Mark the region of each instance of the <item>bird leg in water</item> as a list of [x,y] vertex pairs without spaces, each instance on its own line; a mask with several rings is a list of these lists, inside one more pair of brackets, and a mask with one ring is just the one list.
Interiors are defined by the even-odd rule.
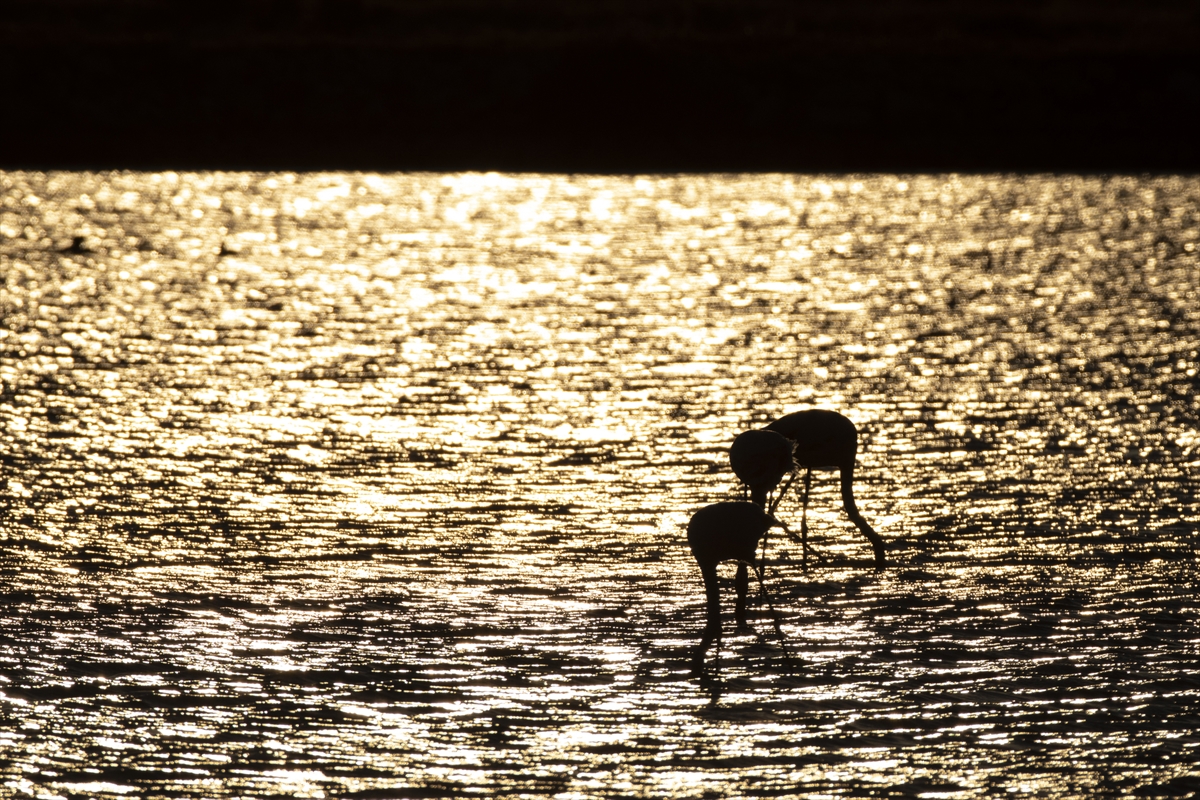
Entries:
[[811,484],[811,467],[805,470],[804,489],[802,504],[801,540],[803,555],[803,565],[806,570],[808,566],[808,559],[810,548],[808,544],[807,507],[809,500]]
[[[802,546],[807,552],[811,552],[812,556],[820,563],[826,563],[826,559],[819,554],[813,547],[805,544],[803,539],[789,528],[786,524],[779,520],[775,520],[774,525],[782,528],[791,541]],[[765,560],[759,559],[763,566],[765,574]],[[765,558],[765,546],[763,555]]]
[[748,566],[753,568],[757,577],[760,590],[760,596],[773,611],[773,606],[765,588],[764,571],[760,563],[755,563],[739,561],[735,580],[736,594],[735,617],[739,630],[749,629],[746,612],[746,601],[748,593]]
[[874,550],[876,566],[876,570],[882,570],[886,565],[886,549],[884,541],[861,515],[858,511],[854,500],[852,488],[853,472],[853,466],[842,470],[841,481],[841,488],[845,511],[850,519],[869,540]]
[[744,630],[749,627],[746,616],[746,598],[748,590],[748,571],[746,562],[738,562],[735,584],[736,592],[735,613],[736,625],[739,630]]
[[[765,567],[760,560],[760,564],[752,564],[758,577],[760,590],[760,597],[767,607],[772,619],[772,624],[785,655],[790,661],[793,657],[782,629],[780,616],[766,588],[764,579]],[[781,523],[777,521],[775,522],[791,535],[790,531]],[[743,563],[738,567],[744,567]]]
[[719,661],[721,632],[719,627],[715,629],[705,628],[701,641],[694,650],[692,658],[692,671],[695,676],[704,677],[704,665],[706,656],[713,643],[717,642],[717,665],[719,670]]

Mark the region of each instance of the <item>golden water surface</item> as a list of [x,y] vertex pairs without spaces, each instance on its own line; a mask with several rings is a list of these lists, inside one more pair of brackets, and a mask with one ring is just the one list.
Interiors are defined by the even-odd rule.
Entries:
[[[1200,442],[1200,178],[984,176],[682,176],[0,173],[0,765],[0,794],[17,797],[798,797],[1193,796],[1200,779],[1200,635],[1197,594]],[[696,508],[741,496],[725,455],[733,436],[793,410],[833,407],[859,425],[858,508],[888,542],[889,568],[875,573],[868,544],[841,513],[835,479],[818,472],[808,516],[820,562],[803,570],[798,547],[777,535],[768,543],[768,583],[781,633],[755,600],[756,632],[736,632],[727,606],[726,635],[692,667],[704,620],[702,584],[682,531]],[[792,495],[779,512],[794,528],[801,509]]]

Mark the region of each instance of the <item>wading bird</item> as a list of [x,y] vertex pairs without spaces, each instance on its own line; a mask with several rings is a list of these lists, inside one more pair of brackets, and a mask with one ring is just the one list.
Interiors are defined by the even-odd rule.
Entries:
[[[750,489],[751,501],[763,508],[767,509],[767,496],[779,484],[783,477],[793,472],[795,465],[793,458],[793,444],[779,432],[764,430],[753,430],[742,433],[736,437],[729,451],[730,463],[735,475]],[[773,505],[768,513],[773,513]]]
[[805,468],[801,537],[806,564],[808,552],[806,515],[813,470],[839,469],[840,473],[841,493],[846,513],[859,530],[868,538],[874,550],[876,569],[882,569],[886,563],[884,542],[857,510],[852,487],[858,440],[856,427],[849,419],[837,412],[821,409],[810,409],[789,414],[769,424],[765,430],[777,433],[794,443],[793,457],[796,465]]
[[738,561],[738,571],[735,583],[737,595],[735,614],[739,629],[747,627],[746,616],[746,597],[748,586],[747,566],[753,568],[759,580],[760,590],[764,594],[762,567],[756,556],[757,546],[772,526],[785,527],[759,505],[752,502],[723,502],[706,506],[695,513],[689,522],[687,532],[688,542],[702,573],[705,586],[707,609],[706,636],[720,635],[720,601],[716,567],[722,561]]

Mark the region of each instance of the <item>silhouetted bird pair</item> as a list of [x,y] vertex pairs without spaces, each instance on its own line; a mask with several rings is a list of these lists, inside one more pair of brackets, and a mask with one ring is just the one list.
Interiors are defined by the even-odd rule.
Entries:
[[[709,505],[694,514],[688,525],[688,542],[703,574],[707,601],[707,635],[720,634],[720,607],[716,568],[719,561],[738,561],[736,619],[740,628],[746,626],[745,605],[748,582],[747,565],[753,567],[762,585],[762,567],[755,550],[770,528],[777,525],[796,538],[773,514],[793,481],[798,467],[805,469],[801,541],[806,565],[808,554],[806,515],[813,469],[839,469],[843,501],[848,516],[873,545],[877,570],[885,567],[885,543],[858,512],[853,496],[852,483],[857,450],[857,430],[851,421],[835,411],[813,409],[788,414],[762,429],[741,433],[730,448],[731,469],[750,490],[751,502],[726,502]],[[788,482],[768,507],[768,495],[790,474]]]

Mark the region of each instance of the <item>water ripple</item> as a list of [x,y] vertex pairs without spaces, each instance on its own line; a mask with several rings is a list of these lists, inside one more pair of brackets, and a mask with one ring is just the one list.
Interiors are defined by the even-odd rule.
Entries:
[[[0,173],[0,584],[8,613],[0,620],[0,781],[16,797],[731,796],[1194,796],[1200,740],[1196,576],[1200,186],[1193,178],[1042,176],[702,176],[629,178],[514,175]],[[696,666],[704,593],[682,529],[697,507],[740,496],[725,455],[735,434],[808,405],[841,409],[859,426],[858,504],[888,542],[890,569],[874,573],[869,548],[840,513],[835,482],[818,473],[808,519],[822,564],[803,571],[795,545],[771,538],[766,580],[777,612],[752,602],[755,632],[727,633]]]

